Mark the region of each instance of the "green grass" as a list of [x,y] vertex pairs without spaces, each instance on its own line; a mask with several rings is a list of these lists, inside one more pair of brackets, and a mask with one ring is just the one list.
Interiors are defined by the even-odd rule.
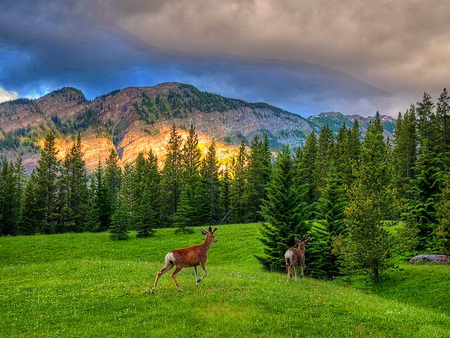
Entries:
[[173,229],[159,229],[154,238],[142,239],[133,238],[124,242],[111,241],[106,233],[0,238],[0,337],[336,337],[450,337],[450,294],[449,290],[450,266],[404,265],[392,275],[388,282],[375,289],[362,289],[309,278],[287,284],[285,275],[263,271],[253,255],[261,253],[262,245],[257,239],[259,235],[258,225],[221,225],[216,233],[218,242],[212,246],[207,264],[208,275],[199,287],[195,286],[192,269],[185,269],[177,276],[184,292],[177,292],[169,273],[161,277],[156,293],[152,295],[151,290],[157,270],[162,268],[165,254],[172,249],[184,247],[201,242],[203,238],[198,231],[189,235],[173,235]]

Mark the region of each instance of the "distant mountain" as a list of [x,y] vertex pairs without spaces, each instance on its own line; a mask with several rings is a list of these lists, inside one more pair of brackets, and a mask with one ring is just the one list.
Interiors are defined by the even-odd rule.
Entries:
[[[254,136],[267,134],[273,150],[277,150],[287,143],[294,148],[303,145],[309,133],[313,130],[319,132],[321,127],[327,123],[335,132],[345,123],[351,127],[355,118],[359,119],[363,132],[371,119],[358,116],[346,116],[338,112],[322,113],[307,119],[265,103],[251,103],[201,91],[193,86],[179,83],[163,83],[152,87],[132,87],[114,91],[99,97],[92,101],[88,101],[80,90],[66,87],[34,100],[20,99],[0,104],[0,156],[6,156],[11,159],[21,153],[28,170],[36,166],[40,153],[40,147],[47,132],[53,131],[57,138],[58,157],[62,158],[77,133],[81,133],[86,165],[89,170],[95,168],[99,160],[104,161],[112,148],[117,150],[123,164],[133,162],[139,152],[147,152],[151,147],[161,160],[165,152],[164,148],[172,125],[179,127],[181,135],[187,135],[187,131],[191,124],[195,126],[198,135],[201,149],[205,150],[214,138],[218,147],[218,155],[222,158],[229,157],[236,153],[241,142],[250,143]],[[395,125],[395,119],[384,117],[383,123],[388,134],[392,132]]]

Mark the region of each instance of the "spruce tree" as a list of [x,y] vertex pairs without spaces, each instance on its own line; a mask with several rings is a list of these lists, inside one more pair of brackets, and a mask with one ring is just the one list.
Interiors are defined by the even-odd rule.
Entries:
[[220,205],[220,193],[219,170],[219,165],[216,153],[216,148],[215,141],[213,140],[204,159],[203,159],[201,167],[201,174],[205,192],[206,190],[206,201],[208,213],[207,223],[211,225],[216,224],[221,220],[219,219],[220,215],[219,211]]
[[267,134],[263,141],[259,136],[255,136],[251,143],[250,150],[248,157],[248,162],[246,170],[246,187],[244,191],[246,203],[246,213],[245,218],[246,222],[252,222],[261,221],[260,210],[261,203],[266,195],[266,187],[270,178],[271,168],[271,155],[268,142]]
[[371,121],[365,138],[361,154],[361,164],[357,172],[357,178],[350,192],[349,204],[346,210],[348,236],[346,240],[346,249],[343,262],[347,272],[352,271],[362,273],[367,273],[374,282],[378,282],[382,271],[389,267],[389,253],[391,245],[391,241],[387,232],[383,227],[382,222],[391,201],[389,188],[391,175],[388,158],[388,150],[383,138],[383,129],[378,112],[375,119]]
[[40,196],[38,196],[38,191],[36,175],[36,171],[33,170],[24,188],[23,197],[21,205],[18,223],[18,231],[20,235],[33,235],[40,231],[41,221],[40,216]]
[[246,202],[244,194],[246,187],[247,182],[246,177],[247,155],[245,145],[242,141],[239,151],[238,155],[232,160],[232,174],[233,176],[230,189],[230,195],[231,217],[232,223],[241,223],[245,222],[246,208]]
[[306,186],[295,184],[294,171],[294,163],[290,148],[286,145],[279,154],[273,168],[272,177],[267,189],[267,198],[262,202],[261,212],[264,219],[261,230],[262,237],[261,240],[265,247],[263,256],[257,256],[258,259],[266,269],[274,271],[282,271],[284,268],[284,254],[287,249],[294,244],[293,240],[293,236],[306,237],[310,229],[306,221],[309,217],[305,202]]
[[306,200],[309,210],[310,218],[313,219],[317,217],[317,204],[320,194],[319,190],[318,151],[317,137],[313,130],[309,135],[303,148],[298,148],[295,159],[296,163],[296,168],[297,174],[300,180],[307,185],[308,192],[307,193]]
[[190,215],[187,215],[190,221],[190,226],[198,226],[205,222],[208,220],[207,193],[200,174],[201,156],[201,152],[198,145],[198,136],[193,125],[191,125],[185,142],[182,149],[181,156],[182,169],[181,184],[181,189],[184,194],[183,199],[185,200],[181,201],[181,194],[177,211],[179,205],[183,204],[183,213],[185,213],[189,210]]
[[436,246],[439,253],[450,255],[450,173],[446,173],[444,183],[444,188],[441,194],[441,198],[439,203],[437,207],[437,214],[439,222],[436,232],[437,245]]
[[140,215],[140,219],[137,236],[143,238],[152,236],[155,231],[154,229],[160,226],[161,212],[160,189],[160,184],[161,178],[158,169],[158,159],[151,149],[147,155],[146,168],[143,178],[143,188]]
[[0,177],[0,235],[17,235],[17,221],[18,211],[16,208],[16,201],[17,199],[15,185],[15,181],[13,164],[4,157],[1,164]]
[[111,208],[112,208],[108,191],[105,180],[105,172],[101,165],[100,159],[91,179],[91,188],[93,196],[93,207],[96,212],[95,218],[96,222],[93,223],[97,225],[91,229],[91,231],[98,232],[104,231],[108,230],[110,226],[111,212]]
[[165,226],[170,226],[172,223],[171,219],[177,210],[180,196],[180,189],[182,182],[182,156],[181,152],[182,140],[175,125],[172,125],[169,139],[165,147],[166,153],[166,157],[163,169],[162,170],[161,187],[162,209],[163,222]]
[[119,157],[115,149],[111,149],[110,154],[106,161],[106,165],[104,171],[104,178],[105,184],[108,194],[108,201],[109,205],[110,215],[109,217],[110,219],[115,210],[115,206],[117,205],[117,199],[121,188],[122,180],[122,170],[120,166],[120,162]]
[[45,139],[44,147],[41,151],[41,157],[35,170],[35,191],[37,195],[38,210],[34,217],[39,221],[40,232],[43,234],[55,233],[60,231],[59,227],[61,214],[61,201],[59,193],[61,170],[61,164],[56,158],[57,151],[55,145],[55,137],[53,133],[48,133]]
[[86,218],[88,211],[89,195],[87,183],[88,181],[85,169],[85,164],[83,157],[81,138],[80,134],[78,134],[77,138],[65,157],[63,164],[62,176],[61,180],[64,191],[60,198],[63,200],[63,208],[61,214],[62,225],[61,226],[62,231],[79,232],[84,231],[86,227]]

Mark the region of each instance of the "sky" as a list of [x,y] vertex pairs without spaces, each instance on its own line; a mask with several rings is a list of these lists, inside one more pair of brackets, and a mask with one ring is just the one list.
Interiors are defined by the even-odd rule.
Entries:
[[394,116],[421,100],[425,91],[435,99],[450,82],[450,2],[443,0],[326,0],[45,0],[0,0],[0,102],[19,98],[36,98],[66,86],[77,87],[90,100],[114,90],[134,86],[151,86],[163,82],[180,82],[194,85],[201,90],[252,102],[266,102],[305,117],[329,111],[369,116],[377,113]]

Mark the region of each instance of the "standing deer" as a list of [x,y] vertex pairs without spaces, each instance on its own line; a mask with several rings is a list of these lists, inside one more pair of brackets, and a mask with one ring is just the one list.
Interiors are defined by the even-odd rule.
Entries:
[[296,236],[293,238],[298,245],[298,248],[291,247],[286,251],[285,256],[285,262],[287,270],[287,281],[289,281],[292,276],[292,268],[294,271],[295,277],[295,281],[297,281],[297,265],[301,265],[301,277],[304,277],[305,257],[305,248],[306,250],[305,244],[313,239],[309,238],[302,241]]
[[[177,249],[170,252],[165,256],[165,265],[163,269],[157,272],[157,274],[154,285],[151,292],[154,293],[159,279],[163,274],[170,270],[174,265],[176,268],[172,275],[173,279],[178,291],[183,291],[180,287],[176,277],[182,268],[187,267],[193,267],[196,281],[196,286],[204,279],[207,273],[205,263],[207,259],[207,255],[211,245],[217,241],[213,233],[218,230],[217,226],[213,231],[210,225],[208,232],[203,228],[201,229],[201,233],[206,236],[204,243],[192,246],[187,248]],[[204,272],[203,276],[199,280],[198,275],[197,267],[200,265]]]

